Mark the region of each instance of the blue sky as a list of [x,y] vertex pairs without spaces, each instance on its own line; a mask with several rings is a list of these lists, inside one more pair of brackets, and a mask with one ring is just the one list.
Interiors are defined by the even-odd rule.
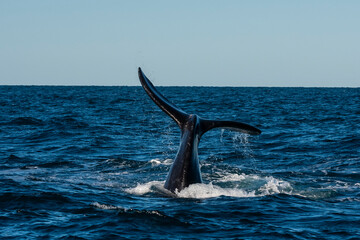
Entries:
[[141,66],[150,79],[157,85],[174,86],[275,86],[360,87],[360,1],[307,0],[301,1],[213,1],[209,0],[175,1],[118,1],[68,0],[55,1],[1,0],[0,8],[0,84],[44,85],[139,85],[136,67]]

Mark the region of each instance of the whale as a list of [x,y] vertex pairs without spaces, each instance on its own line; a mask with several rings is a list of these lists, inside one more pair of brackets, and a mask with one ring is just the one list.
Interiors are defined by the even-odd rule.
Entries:
[[257,135],[261,134],[261,130],[253,126],[241,122],[224,120],[212,120],[202,118],[195,114],[189,114],[184,111],[171,102],[157,90],[149,79],[145,75],[140,67],[138,69],[138,75],[142,86],[145,91],[157,106],[173,119],[181,130],[180,145],[164,184],[164,188],[168,190],[172,193],[177,193],[188,187],[192,184],[202,183],[202,179],[200,170],[198,154],[198,145],[203,134],[212,129],[217,128],[229,129],[251,135]]

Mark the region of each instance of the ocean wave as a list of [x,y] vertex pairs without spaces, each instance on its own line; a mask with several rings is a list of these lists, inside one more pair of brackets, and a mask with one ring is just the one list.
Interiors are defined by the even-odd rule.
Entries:
[[105,204],[101,204],[97,202],[94,202],[89,205],[91,206],[99,209],[108,210],[122,210],[124,209],[116,206]]
[[167,216],[163,214],[158,211],[154,210],[140,210],[129,208],[125,208],[120,206],[116,206],[108,204],[102,204],[97,202],[94,202],[89,205],[98,209],[107,210],[116,210],[121,213],[140,214],[149,215],[153,215],[162,217],[166,217]]
[[26,169],[43,168],[51,168],[68,167],[79,167],[74,162],[66,161],[55,161],[53,162],[48,162],[36,165],[27,165],[20,168],[21,169]]
[[185,225],[183,224],[189,225],[188,223],[184,223],[180,220],[174,217],[166,215],[166,214],[158,210],[137,209],[131,208],[125,208],[120,206],[116,206],[107,204],[102,204],[98,202],[94,202],[89,205],[96,209],[105,210],[116,211],[117,215],[120,217],[130,218],[135,219],[142,219],[147,222],[153,221],[158,222],[165,223],[168,227],[170,224],[175,225]]
[[19,126],[23,125],[27,125],[40,126],[44,125],[44,122],[42,120],[32,117],[18,117],[11,120],[6,124],[11,125],[19,125]]
[[30,193],[14,193],[8,192],[10,193],[4,193],[0,195],[0,204],[1,208],[6,209],[26,209],[43,207],[50,208],[56,208],[65,204],[73,202],[68,198],[58,193],[52,192],[42,192],[38,193],[34,192]]
[[65,116],[63,117],[54,117],[50,119],[49,123],[53,125],[58,128],[68,128],[72,129],[75,128],[77,129],[86,128],[90,125],[87,122],[79,120],[71,116]]

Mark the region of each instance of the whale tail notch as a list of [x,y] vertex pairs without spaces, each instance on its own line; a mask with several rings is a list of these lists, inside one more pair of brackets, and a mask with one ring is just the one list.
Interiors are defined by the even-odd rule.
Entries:
[[[170,101],[159,92],[156,89],[151,82],[145,75],[139,66],[138,72],[139,78],[142,85],[144,89],[153,101],[166,113],[176,122],[181,130],[184,123],[189,119],[190,115],[182,110]],[[247,124],[234,121],[228,121],[210,120],[199,118],[200,124],[200,137],[206,132],[214,128],[222,128],[240,132],[252,135],[258,135],[262,132],[257,128]]]

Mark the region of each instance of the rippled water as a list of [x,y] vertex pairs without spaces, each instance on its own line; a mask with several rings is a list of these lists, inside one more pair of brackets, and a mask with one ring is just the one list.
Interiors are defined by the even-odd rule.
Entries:
[[228,131],[212,130],[202,137],[199,148],[199,155],[204,183],[192,185],[175,195],[168,195],[163,188],[163,184],[177,150],[180,132],[176,124],[152,102],[141,87],[74,87],[0,86],[0,237],[7,239],[103,239],[129,238],[166,239],[170,238],[197,239],[237,238],[248,239],[359,239],[360,233],[360,89],[342,88],[251,88],[163,87],[158,89],[174,103],[188,112],[212,119],[238,120],[259,127],[263,132],[259,137],[253,137]]

